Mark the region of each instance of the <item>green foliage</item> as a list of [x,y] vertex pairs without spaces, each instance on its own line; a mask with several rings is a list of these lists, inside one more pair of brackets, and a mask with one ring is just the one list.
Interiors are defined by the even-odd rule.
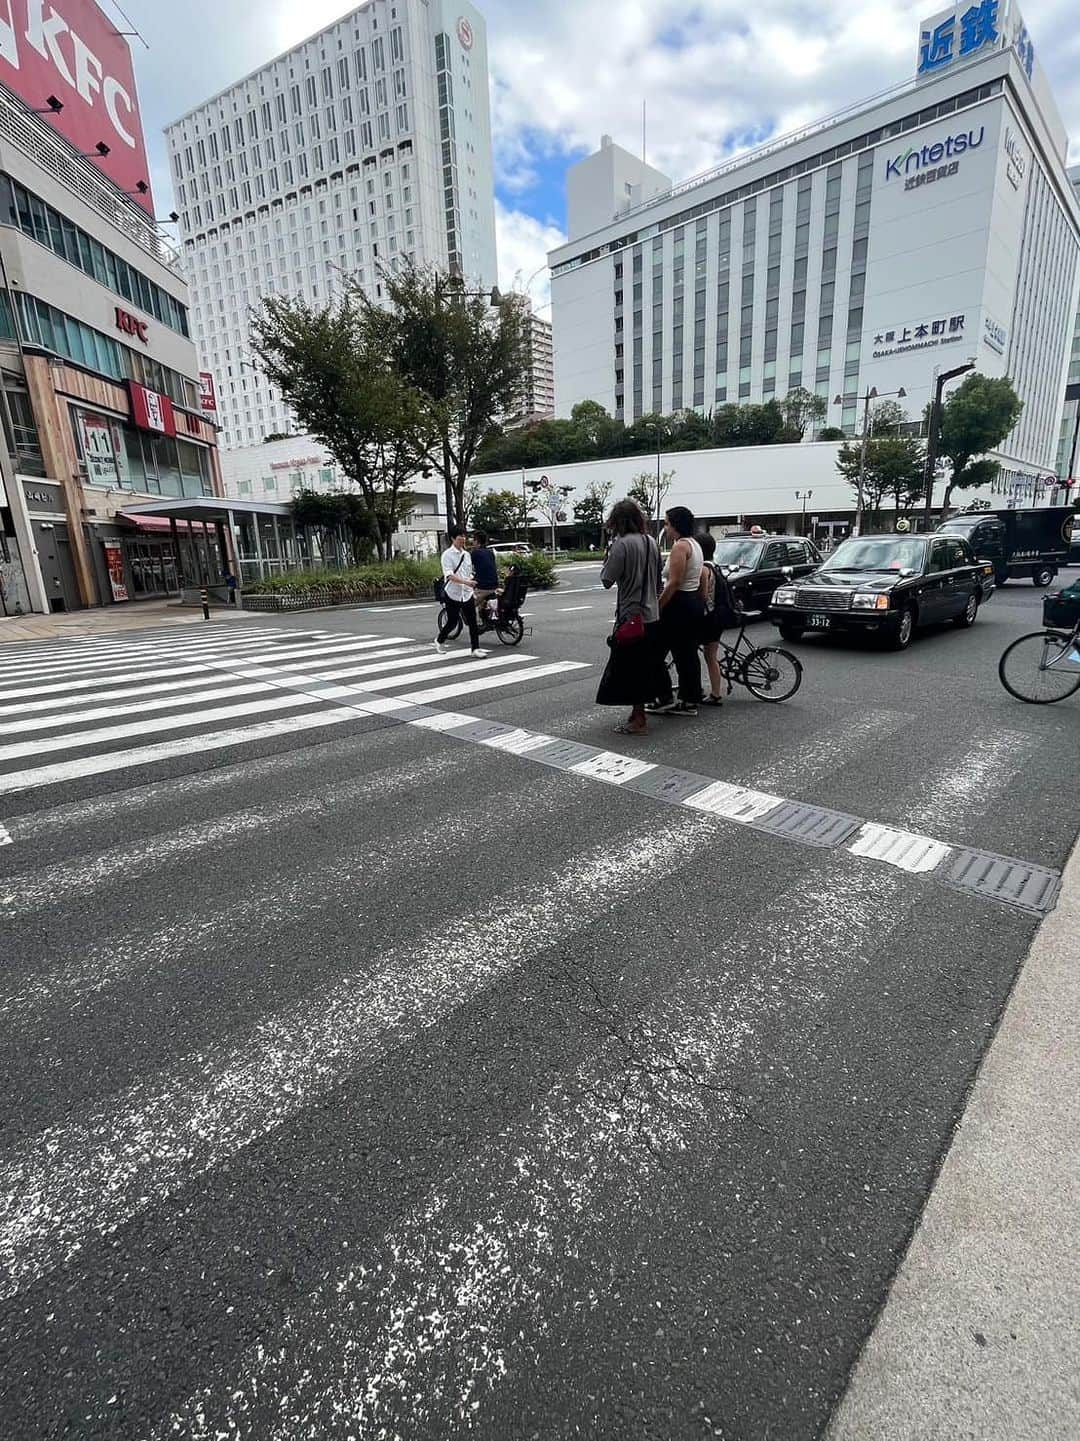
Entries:
[[526,579],[532,589],[550,589],[558,584],[554,564],[550,556],[537,552],[527,555],[523,554],[515,555],[500,554],[497,558],[500,575],[504,576],[510,567],[514,566]]
[[[872,520],[879,516],[884,499],[889,498],[898,510],[910,509],[924,493],[924,451],[922,442],[914,437],[895,434],[880,435],[872,434],[866,444],[863,486],[863,502],[865,511]],[[850,483],[857,496],[862,453],[862,440],[845,441],[837,456],[837,470]]]
[[[475,473],[528,469],[614,457],[656,454],[658,439],[662,450],[673,451],[732,446],[753,446],[799,440],[802,433],[785,418],[784,402],[769,401],[764,404],[726,405],[704,415],[690,408],[670,415],[646,414],[629,426],[609,416],[602,406],[590,400],[577,403],[568,419],[544,420],[509,431],[490,425],[477,452],[473,468]],[[811,396],[809,402],[793,400],[788,413],[808,424],[816,414],[822,397]]]
[[832,426],[823,428],[818,434],[818,440],[823,441],[841,441],[845,439],[845,432],[839,427]]
[[946,489],[944,504],[946,511],[953,488],[966,489],[985,484],[988,478],[988,465],[996,473],[995,464],[977,459],[1000,444],[1015,426],[1024,407],[1008,377],[991,378],[973,371],[942,405],[938,434],[937,453],[948,460],[951,467],[951,477]]
[[826,398],[809,391],[801,385],[794,388],[778,403],[785,427],[793,440],[801,440],[808,428],[813,428],[827,416],[828,402]]
[[431,594],[432,583],[442,571],[439,561],[434,559],[420,561],[400,559],[393,561],[341,569],[315,568],[303,571],[280,573],[244,584],[244,594],[266,594],[299,595],[310,590],[325,593],[329,598],[326,603],[333,603],[336,598],[379,596],[388,593],[406,595]]
[[480,495],[471,511],[470,526],[475,531],[483,531],[495,537],[511,531],[515,537],[525,523],[522,499],[520,493],[505,489]]
[[368,514],[373,518],[376,547],[384,558],[390,555],[392,537],[413,503],[407,482],[422,466],[429,441],[429,425],[416,396],[393,367],[366,302],[351,292],[322,308],[301,298],[267,296],[251,317],[251,344],[268,379],[277,387],[304,427],[330,450],[345,476],[359,489]]
[[424,458],[448,483],[455,519],[465,515],[465,491],[482,440],[518,397],[530,362],[523,307],[510,301],[493,308],[485,296],[474,295],[436,271],[409,265],[380,273],[385,299],[377,304],[354,286],[352,293],[364,315],[366,327],[394,374],[407,386],[418,407],[425,435]]
[[606,481],[602,482],[594,481],[589,487],[582,499],[575,503],[575,521],[584,528],[595,527],[599,544],[603,544],[603,525],[609,498],[613,489],[613,482]]

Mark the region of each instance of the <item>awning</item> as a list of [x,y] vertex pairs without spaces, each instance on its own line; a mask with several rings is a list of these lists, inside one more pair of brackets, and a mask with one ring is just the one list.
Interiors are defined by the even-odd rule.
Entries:
[[242,500],[226,497],[200,497],[196,498],[165,498],[151,502],[142,502],[127,507],[117,514],[127,519],[142,518],[146,516],[161,517],[174,517],[179,521],[228,521],[230,516],[236,519],[246,516],[289,520],[292,513],[288,505],[273,502]]
[[[116,521],[123,522],[141,532],[171,534],[172,524],[170,519],[119,512],[115,516]],[[208,533],[213,534],[212,529],[201,522],[191,522],[191,528],[197,534]],[[178,533],[183,535],[188,533],[188,521],[181,519],[178,525]]]

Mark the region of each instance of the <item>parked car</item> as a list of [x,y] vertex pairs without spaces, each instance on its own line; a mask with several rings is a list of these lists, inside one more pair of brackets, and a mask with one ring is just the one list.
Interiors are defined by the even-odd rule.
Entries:
[[745,610],[766,610],[776,588],[792,579],[798,580],[814,571],[822,563],[822,556],[813,543],[805,538],[784,536],[756,537],[748,534],[717,539],[714,563],[723,568],[738,604]]
[[918,627],[948,621],[961,628],[973,625],[980,605],[994,592],[993,564],[977,560],[964,538],[932,534],[928,536],[875,536],[847,538],[805,582],[778,587],[773,596],[769,614],[785,639],[797,640],[807,631],[867,631],[878,635],[895,649],[906,649]]
[[1069,505],[1026,509],[981,510],[962,513],[937,526],[938,533],[962,536],[970,545],[977,559],[992,562],[996,584],[1001,585],[1010,579],[1030,578],[1036,587],[1045,589],[1052,583],[1060,567],[1068,563],[1073,525],[1073,508]]
[[526,542],[520,541],[491,544],[489,548],[496,554],[532,554],[532,547]]

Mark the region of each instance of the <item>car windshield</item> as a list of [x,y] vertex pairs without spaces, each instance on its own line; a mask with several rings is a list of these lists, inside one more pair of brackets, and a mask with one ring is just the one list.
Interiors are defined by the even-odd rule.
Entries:
[[938,531],[965,536],[969,535],[979,523],[979,518],[972,517],[952,520],[945,522],[938,527]]
[[925,542],[917,539],[877,540],[854,538],[843,542],[821,568],[826,571],[921,571],[924,562]]
[[754,565],[759,558],[762,550],[762,543],[755,540],[739,539],[718,540],[713,561],[720,566],[737,566],[748,568]]

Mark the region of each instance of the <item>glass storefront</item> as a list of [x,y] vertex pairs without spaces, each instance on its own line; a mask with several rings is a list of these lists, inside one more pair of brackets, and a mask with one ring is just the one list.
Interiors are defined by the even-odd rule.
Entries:
[[168,437],[138,430],[113,417],[73,405],[71,412],[81,467],[88,484],[119,488],[144,494],[178,497],[199,497],[213,495],[210,454],[207,448],[179,437]]
[[123,548],[127,571],[130,577],[132,599],[142,599],[162,595],[177,594],[179,583],[174,551],[171,541],[141,538],[123,541]]

